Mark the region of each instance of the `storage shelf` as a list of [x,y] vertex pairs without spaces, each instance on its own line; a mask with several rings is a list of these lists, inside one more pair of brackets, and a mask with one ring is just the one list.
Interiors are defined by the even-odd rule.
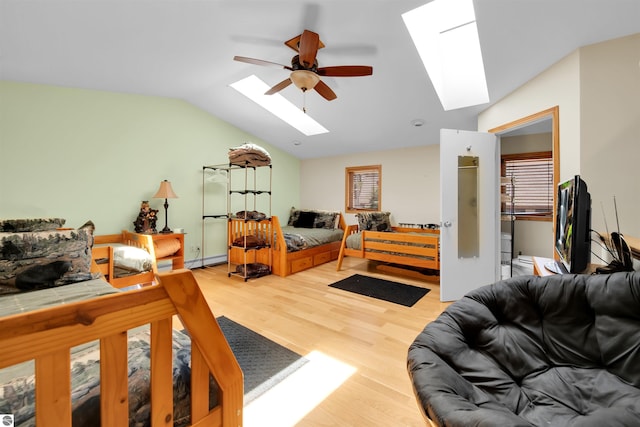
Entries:
[[[273,236],[271,223],[272,165],[261,166],[220,164],[216,165],[203,166],[203,226],[202,230],[203,252],[205,244],[205,219],[227,219],[227,253],[228,275],[241,277],[246,281],[250,278],[247,274],[248,270],[247,264],[258,263],[266,265],[270,273],[272,266],[272,245]],[[226,185],[227,202],[226,214],[205,214],[206,182],[205,178],[208,171],[221,171],[219,177],[224,177],[224,181],[220,178],[215,182]],[[238,217],[234,211],[242,204],[243,210],[238,212],[252,212],[257,210],[259,197],[261,200],[260,205],[266,218],[250,218]],[[241,245],[233,242],[239,238],[254,235],[267,243],[249,247],[245,239]],[[268,178],[263,175],[258,181],[258,172],[264,170],[268,167]],[[243,273],[234,270],[238,266],[242,266]]]
[[[506,249],[503,245],[503,240],[501,237],[501,265],[509,265],[509,277],[513,276],[514,241],[515,225],[515,210],[514,206],[515,190],[515,184],[513,176],[500,176],[500,186],[509,191],[509,194],[501,192],[501,205],[509,209],[508,211],[501,211],[501,221],[510,222],[509,247]],[[508,257],[508,261],[503,260]]]

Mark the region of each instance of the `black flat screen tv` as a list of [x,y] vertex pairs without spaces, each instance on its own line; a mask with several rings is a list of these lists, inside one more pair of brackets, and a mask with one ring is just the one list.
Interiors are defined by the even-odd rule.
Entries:
[[577,174],[574,178],[560,183],[557,188],[555,235],[555,250],[560,260],[544,267],[557,273],[580,273],[586,270],[590,259],[591,247],[590,231],[591,227],[591,198],[587,189],[587,185]]

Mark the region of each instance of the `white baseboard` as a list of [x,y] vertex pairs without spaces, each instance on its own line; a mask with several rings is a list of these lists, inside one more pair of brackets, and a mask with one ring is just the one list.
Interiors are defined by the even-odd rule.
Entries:
[[[222,255],[212,256],[209,257],[192,259],[190,260],[185,260],[185,268],[190,269],[200,268],[204,266],[208,266],[226,263],[227,261],[227,255],[226,254]],[[172,267],[171,261],[165,263],[161,263],[157,266],[159,271],[170,271]]]

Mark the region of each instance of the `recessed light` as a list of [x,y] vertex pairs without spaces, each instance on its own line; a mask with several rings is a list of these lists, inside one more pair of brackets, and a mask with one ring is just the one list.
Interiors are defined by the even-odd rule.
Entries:
[[415,119],[411,121],[411,125],[415,127],[420,127],[424,125],[425,125],[425,121],[422,119]]
[[295,140],[293,141],[293,145],[298,146],[299,146],[303,143],[301,141]]

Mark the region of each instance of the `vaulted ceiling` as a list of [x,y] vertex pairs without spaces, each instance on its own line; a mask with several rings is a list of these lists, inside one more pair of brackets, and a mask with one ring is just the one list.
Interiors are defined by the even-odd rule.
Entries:
[[[476,115],[490,104],[444,112],[402,21],[401,14],[428,2],[424,0],[333,0],[309,2],[300,1],[244,0],[0,0],[0,79],[166,97],[180,98],[301,159],[438,143],[439,128],[476,129]],[[474,0],[491,104],[498,100],[580,46],[640,32],[640,0]],[[253,73],[272,86],[287,77],[287,71],[232,61],[234,54],[288,65],[294,52],[282,43],[308,29],[317,32],[325,46],[318,54],[320,65],[373,65],[374,73],[369,77],[323,79],[339,97],[329,103],[313,91],[304,95],[292,85],[280,93],[331,131],[326,134],[306,137],[230,88],[230,84]],[[425,125],[417,127],[411,123],[418,118]]]

